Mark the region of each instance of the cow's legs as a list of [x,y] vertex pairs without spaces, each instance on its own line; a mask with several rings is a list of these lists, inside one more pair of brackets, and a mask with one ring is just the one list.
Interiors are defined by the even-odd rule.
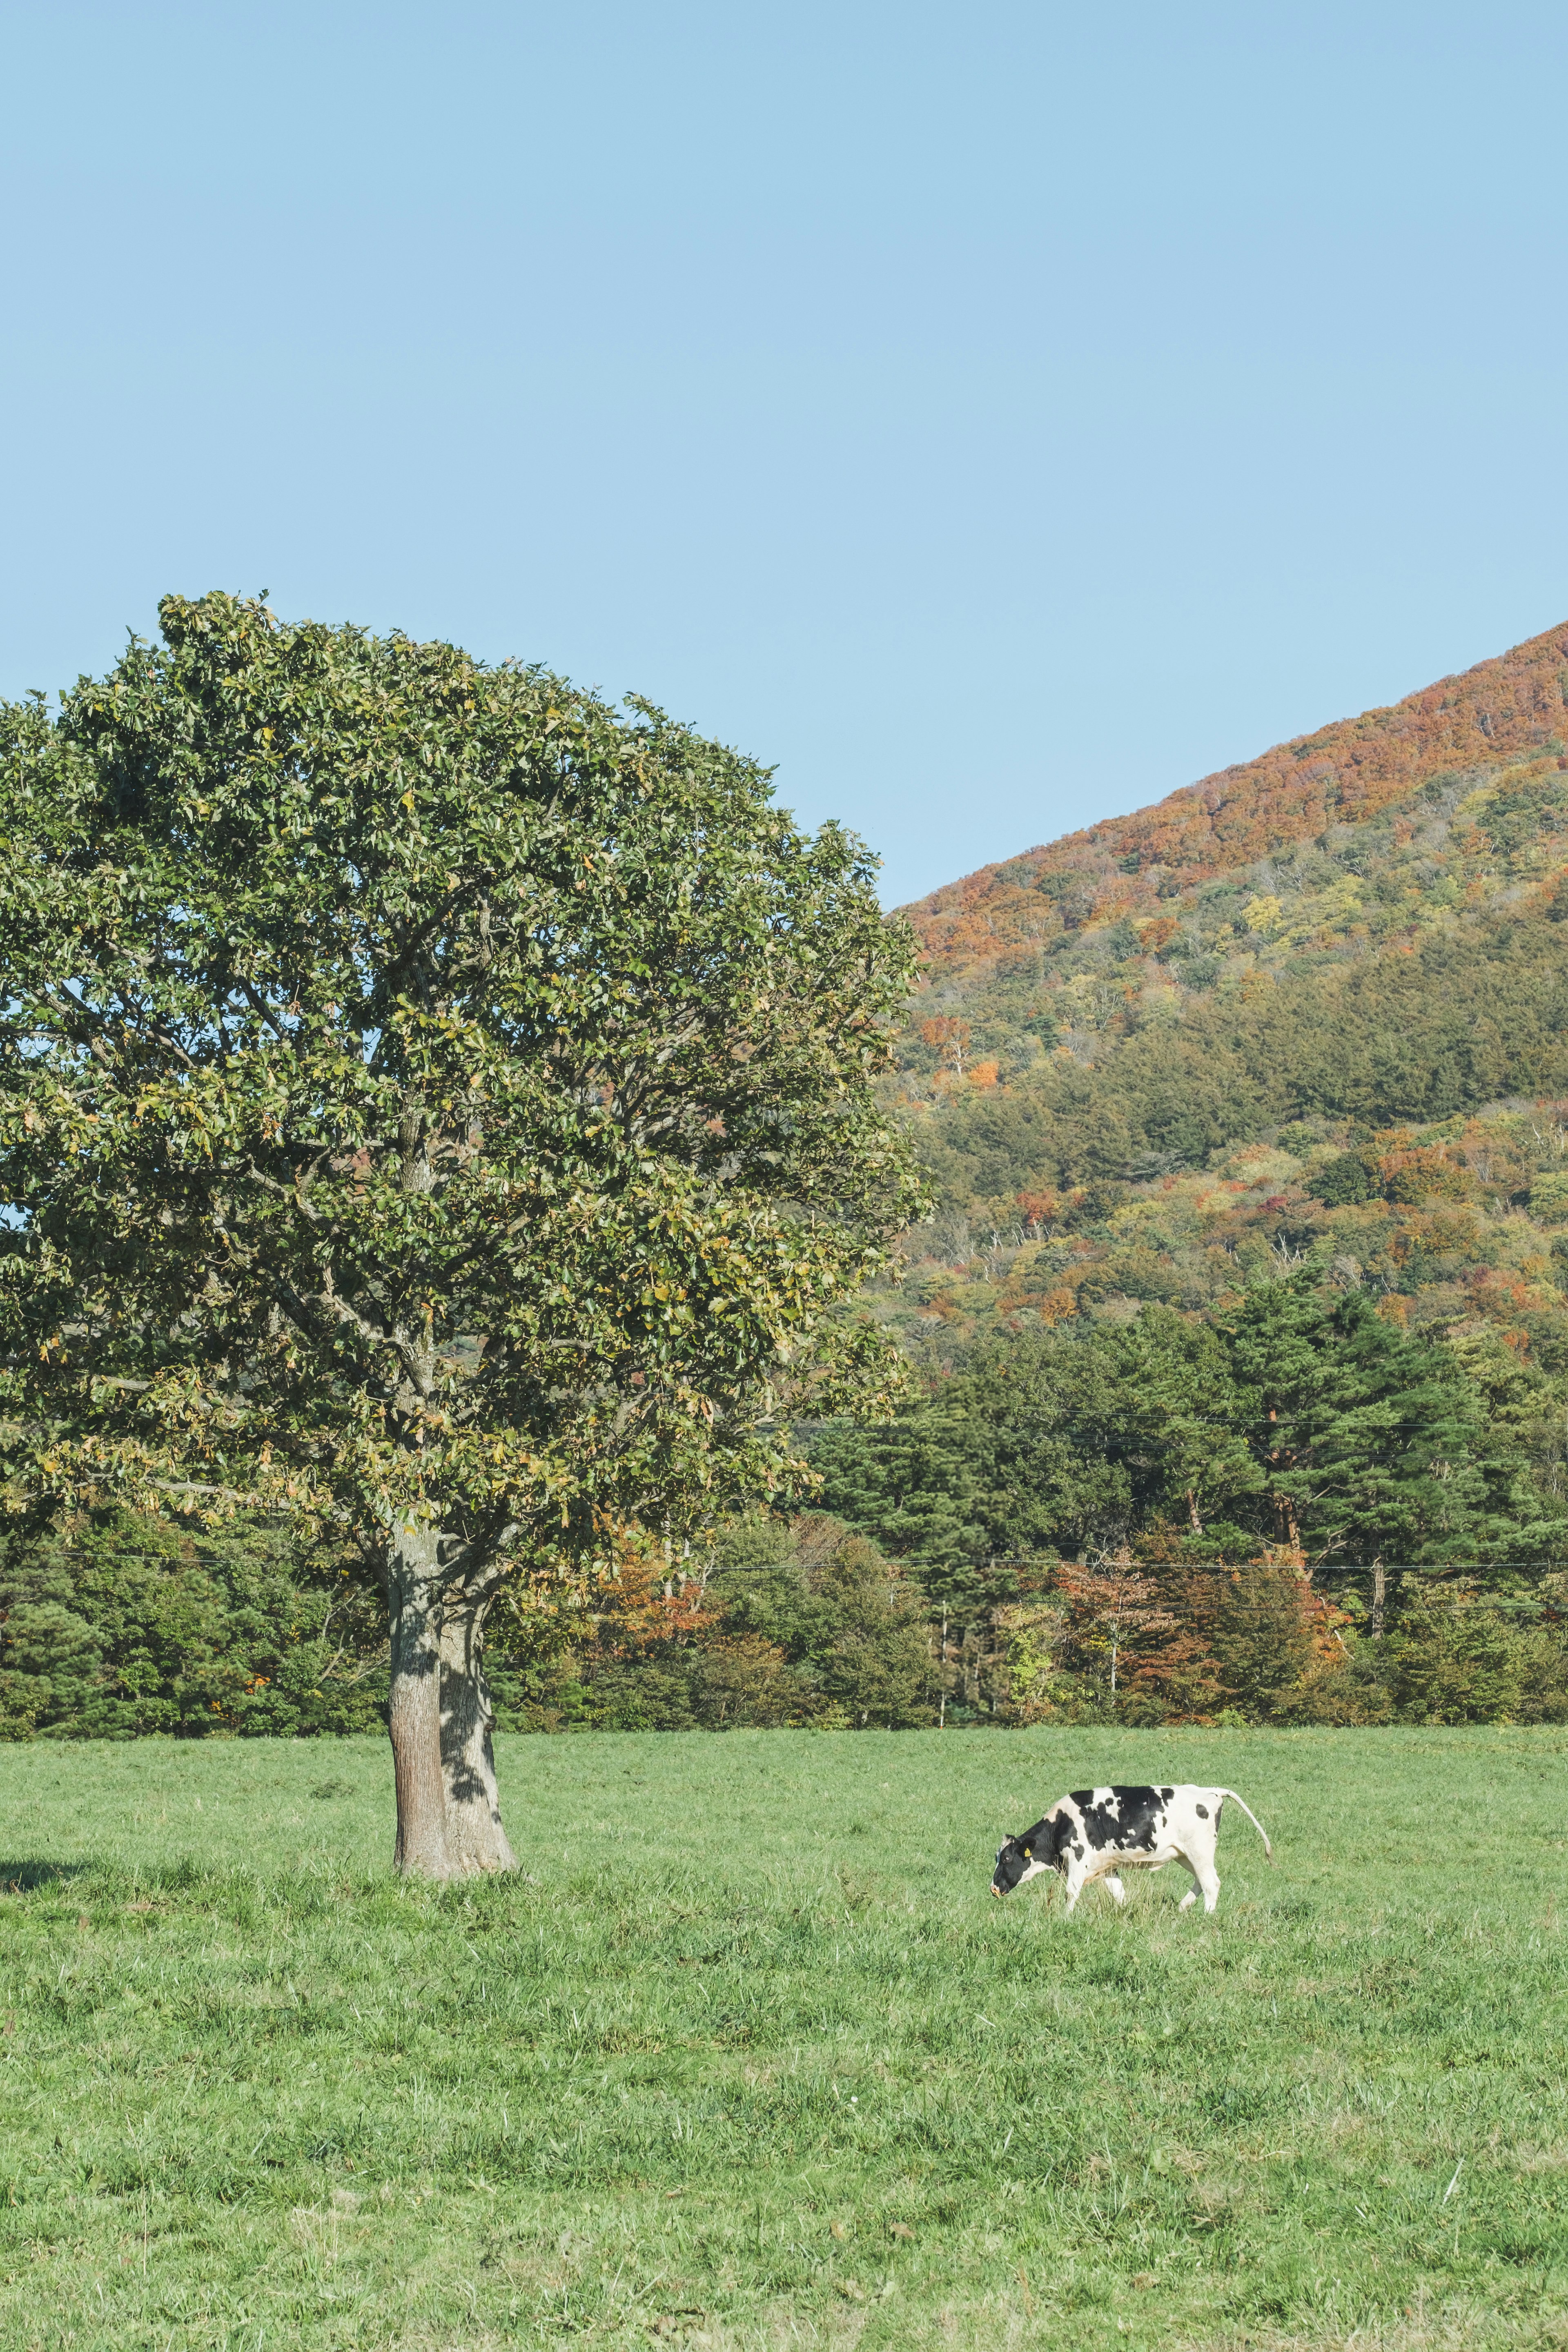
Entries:
[[1179,1902],[1178,1910],[1184,1911],[1192,1907],[1202,1893],[1205,1914],[1213,1914],[1216,1905],[1220,1884],[1215,1866],[1215,1854],[1213,1842],[1194,1841],[1190,1848],[1180,1852],[1175,1857],[1188,1872],[1194,1883]]
[[1215,1868],[1213,1853],[1199,1853],[1192,1855],[1184,1854],[1181,1857],[1196,1884],[1183,1898],[1178,1909],[1186,1910],[1197,1900],[1198,1892],[1202,1892],[1205,1915],[1212,1915],[1215,1908],[1220,1889],[1220,1882]]
[[1086,1875],[1081,1867],[1068,1863],[1066,1874],[1066,1900],[1064,1916],[1071,1916],[1086,1883]]
[[1119,1874],[1114,1873],[1105,1874],[1103,1883],[1119,1907],[1124,1905],[1126,1898],[1126,1892]]

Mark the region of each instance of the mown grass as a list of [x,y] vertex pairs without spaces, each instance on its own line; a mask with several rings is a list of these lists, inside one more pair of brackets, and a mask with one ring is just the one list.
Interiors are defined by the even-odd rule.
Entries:
[[[442,1892],[397,1885],[389,1873],[389,1765],[379,1741],[19,1748],[0,1752],[0,2345],[271,2350],[710,2344],[714,2347],[1539,2346],[1568,2344],[1568,2073],[1563,1921],[1565,1735],[1490,1732],[595,1737],[503,1742],[502,1783],[526,1877]],[[1034,1886],[1004,1906],[986,1894],[994,1844],[1071,1785],[1154,1776],[1237,1786],[1278,1839],[1274,1871],[1234,1808],[1222,1838],[1219,1914],[1178,1916],[1179,1874],[1133,1883],[1125,1915],[1092,1891],[1071,1923]]]

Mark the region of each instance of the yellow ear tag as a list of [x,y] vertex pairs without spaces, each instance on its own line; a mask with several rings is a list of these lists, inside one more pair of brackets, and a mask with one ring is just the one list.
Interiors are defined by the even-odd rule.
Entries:
[[1026,1846],[1022,1849],[1026,1859],[1032,1859],[1032,1848]]

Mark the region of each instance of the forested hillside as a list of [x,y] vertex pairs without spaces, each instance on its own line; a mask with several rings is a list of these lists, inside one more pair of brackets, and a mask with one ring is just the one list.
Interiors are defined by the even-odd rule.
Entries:
[[[1085,1574],[1126,1640],[1119,1710],[1420,1712],[1379,1601],[1389,1562],[1448,1570],[1426,1595],[1458,1648],[1531,1624],[1551,1647],[1568,1502],[1568,625],[1395,706],[1332,726],[1142,812],[976,874],[907,910],[925,950],[925,986],[910,1009],[896,1091],[917,1133],[938,1203],[873,1301],[914,1362],[918,1393],[889,1429],[824,1428],[815,1441],[825,1501],[972,1616],[985,1603],[999,1642],[1019,1609],[1044,1611],[1035,1680],[1046,1712],[1083,1704]],[[1269,1618],[1288,1572],[1297,1664],[1269,1700],[1268,1670],[1226,1643],[1225,1608],[1255,1625]],[[1345,1604],[1331,1638],[1311,1625],[1312,1594]],[[1487,1706],[1515,1713],[1527,1703],[1494,1674]],[[1029,1680],[1014,1660],[1009,1705]]]
[[899,1089],[939,1192],[940,1214],[910,1237],[905,1281],[881,1301],[917,1353],[945,1362],[980,1329],[1133,1312],[1145,1299],[1205,1311],[1246,1280],[1302,1264],[1367,1287],[1387,1316],[1503,1345],[1534,1376],[1568,1364],[1563,1307],[1568,1074],[1568,626],[1394,708],[1331,728],[1144,813],[979,876],[911,910],[927,951],[927,985],[910,1011]]
[[[1568,693],[1567,623],[1456,677],[1446,678],[1394,706],[1340,721],[1183,789],[1154,805],[980,870],[908,908],[934,979],[1020,947],[1047,947],[1121,920],[1157,920],[1185,911],[1171,903],[1228,874],[1239,884],[1258,862],[1314,845],[1347,874],[1358,871],[1354,856],[1340,857],[1343,828],[1361,829],[1379,816],[1427,830],[1426,855],[1441,855],[1442,836],[1431,829],[1475,788],[1509,769],[1517,774],[1559,751]],[[1335,931],[1347,928],[1330,908],[1313,910]],[[1512,838],[1493,843],[1500,856],[1526,845]]]

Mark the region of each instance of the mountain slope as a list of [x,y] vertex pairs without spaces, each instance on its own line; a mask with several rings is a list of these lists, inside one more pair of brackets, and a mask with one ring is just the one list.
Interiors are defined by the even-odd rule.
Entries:
[[1059,932],[1131,916],[1158,916],[1163,902],[1185,889],[1345,824],[1358,824],[1437,779],[1456,779],[1558,749],[1568,724],[1568,623],[1464,673],[1437,682],[1394,705],[1340,721],[1182,789],[1154,805],[982,869],[905,908],[934,971],[1041,941]]
[[1392,1318],[1437,1326],[1498,1369],[1500,1347],[1560,1434],[1541,1442],[1551,1484],[1568,1426],[1568,625],[1393,708],[1329,728],[1143,811],[986,869],[908,909],[926,949],[925,986],[910,1009],[896,1087],[937,1185],[940,1213],[909,1237],[903,1277],[882,1289],[879,1310],[934,1373],[989,1329],[1134,1315],[1151,1298],[1202,1314],[1261,1274],[1304,1263],[1371,1289]]

